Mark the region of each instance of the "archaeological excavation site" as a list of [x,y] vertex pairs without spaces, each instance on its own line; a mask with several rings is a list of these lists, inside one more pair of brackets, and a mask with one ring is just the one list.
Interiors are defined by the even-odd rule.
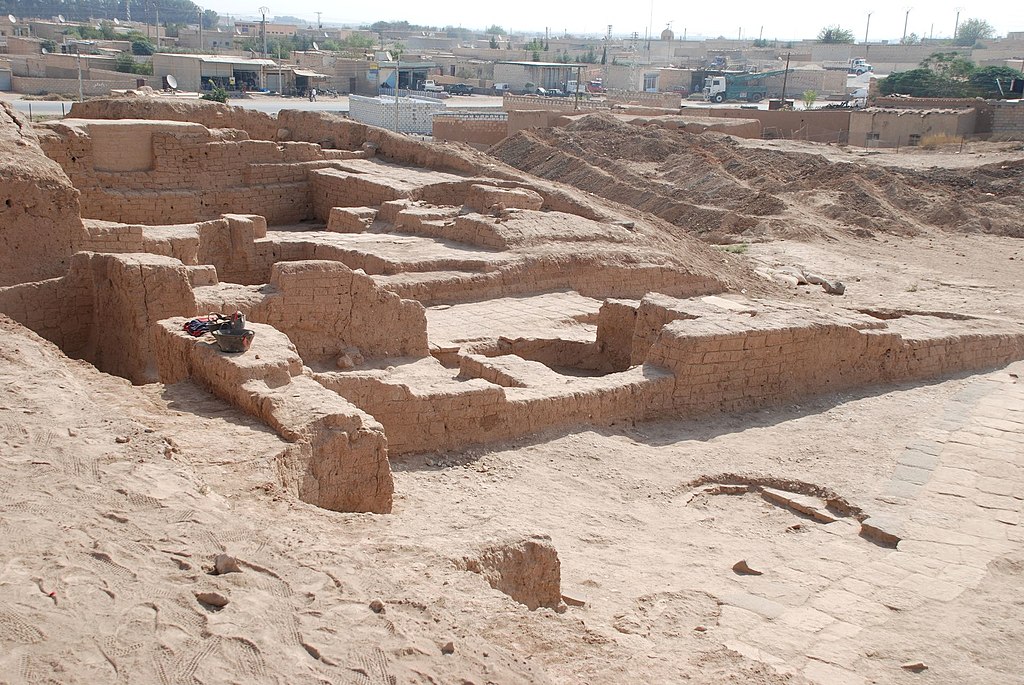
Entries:
[[130,96],[77,102],[66,117],[34,124],[0,104],[0,683],[306,683],[1023,683],[1024,491],[1024,147],[976,141],[967,151],[870,155],[844,146],[742,139],[601,113],[579,114],[563,127],[515,132],[487,151],[452,142],[424,142],[324,112],[286,110],[273,115],[207,102]]

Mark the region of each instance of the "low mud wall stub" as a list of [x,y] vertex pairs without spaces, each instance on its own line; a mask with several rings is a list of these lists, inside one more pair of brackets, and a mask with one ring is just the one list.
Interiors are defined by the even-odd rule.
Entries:
[[200,311],[241,311],[251,320],[271,325],[288,335],[306,362],[332,362],[352,347],[365,358],[404,357],[425,357],[428,353],[425,309],[417,302],[402,299],[397,295],[380,287],[369,277],[335,261],[308,260],[276,263],[272,268],[270,282],[257,293],[247,289],[213,286],[196,290]]
[[308,503],[335,511],[389,513],[392,506],[393,482],[387,458],[387,443],[380,425],[371,417],[302,373],[302,361],[287,337],[268,325],[250,324],[256,335],[248,352],[241,354],[221,353],[214,344],[193,338],[182,330],[186,318],[171,318],[154,325],[152,332],[158,347],[156,358],[160,379],[168,384],[190,379],[206,387],[216,395],[265,422],[294,445],[278,463],[282,484]]

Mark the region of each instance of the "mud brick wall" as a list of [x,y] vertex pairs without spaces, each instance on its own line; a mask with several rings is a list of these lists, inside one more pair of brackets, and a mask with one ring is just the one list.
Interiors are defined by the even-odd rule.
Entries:
[[463,142],[479,146],[488,147],[497,143],[508,135],[508,115],[465,116],[440,114],[433,117],[432,126],[432,135],[435,140],[444,141]]
[[552,373],[561,383],[542,388],[499,387],[478,377],[433,387],[418,388],[368,375],[333,373],[313,374],[320,382],[371,414],[384,425],[390,455],[427,451],[459,449],[468,445],[495,442],[566,426],[605,425],[640,415],[659,412],[672,393],[672,375],[653,367],[638,367],[628,371],[599,378],[570,378]]
[[222,353],[211,343],[194,339],[181,330],[186,318],[171,318],[154,325],[152,332],[156,345],[160,380],[168,384],[190,379],[207,387],[216,395],[265,422],[294,445],[279,458],[278,470],[282,484],[305,502],[336,511],[388,513],[392,510],[393,481],[387,457],[387,444],[380,423],[302,373],[302,361],[285,335],[266,325],[250,324],[256,334],[249,352],[229,355]]
[[127,225],[103,221],[87,219],[83,221],[86,237],[81,246],[82,251],[106,253],[134,253],[151,251],[145,246],[143,236],[143,227],[139,225]]
[[370,277],[355,272],[340,262],[308,260],[274,264],[268,286],[260,290],[261,297],[250,291],[233,288],[202,288],[195,290],[202,311],[243,311],[251,320],[269,324],[286,333],[307,362],[331,362],[348,348],[355,346],[365,358],[398,357],[425,357],[428,353],[425,309],[418,303],[405,300],[379,287]]
[[104,372],[124,377],[136,384],[157,381],[155,358],[150,330],[157,320],[177,315],[195,316],[196,307],[188,268],[175,259],[147,254],[111,255],[80,253],[76,256],[77,278],[81,278],[90,290],[92,319],[89,339],[82,351],[82,357]]
[[582,258],[531,258],[519,263],[471,276],[441,276],[425,280],[418,274],[406,274],[380,279],[381,284],[404,298],[417,300],[426,306],[570,289],[589,297],[642,297],[649,292],[660,292],[679,297],[688,297],[721,292],[725,286],[718,280],[680,271],[669,267],[656,265],[620,265]]
[[[332,163],[317,145],[309,143],[276,143],[268,141],[237,140],[192,124],[156,122],[74,122],[53,125],[43,139],[47,154],[62,165],[82,194],[85,216],[127,223],[155,224],[186,223],[238,212],[262,214],[272,224],[294,223],[308,218],[313,207],[309,171]],[[134,150],[128,157],[116,151],[122,149]]]
[[171,314],[195,316],[195,302],[192,292],[193,271],[199,267],[187,267],[177,260],[159,256],[142,254],[101,254],[79,251],[72,259],[67,275],[55,279],[0,288],[0,311],[61,347],[69,356],[90,361],[102,371],[124,377],[136,383],[156,381],[150,330],[152,323]]
[[371,179],[363,178],[358,174],[336,169],[313,170],[310,175],[312,180],[313,214],[319,221],[327,222],[332,207],[375,207],[389,201],[410,196],[409,192],[383,182],[379,178]]
[[794,401],[804,398],[874,384],[936,377],[962,371],[989,368],[1024,357],[1024,334],[980,333],[925,339],[905,338],[890,328],[860,330],[848,325],[804,324],[757,320],[774,318],[762,314],[744,323],[730,321],[678,320],[667,324],[647,355],[647,362],[663,366],[677,376],[670,412],[677,415],[692,415],[715,411],[733,411]]
[[43,153],[36,134],[29,124],[6,103],[0,103],[0,286],[39,281],[63,275],[68,269],[71,256],[84,236],[80,216],[79,194],[63,170]]
[[73,279],[61,277],[38,282],[27,283],[0,288],[0,311],[58,346],[69,356],[79,358],[88,341],[92,324],[91,293],[85,288],[73,288]]

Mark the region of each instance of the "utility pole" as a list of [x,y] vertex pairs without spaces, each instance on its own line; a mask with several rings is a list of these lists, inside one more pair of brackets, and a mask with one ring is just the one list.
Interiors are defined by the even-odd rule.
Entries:
[[159,2],[154,3],[156,18],[156,41],[157,51],[159,51],[160,45],[160,32],[159,9]]
[[322,29],[322,25],[321,18],[322,12],[318,11],[314,13],[317,15],[318,19],[317,25],[318,29]]
[[864,41],[865,45],[868,43],[868,39],[870,24],[871,17],[873,12],[867,12],[867,21],[865,33],[865,37]]
[[130,0],[125,0],[126,17],[126,21],[130,23],[131,21],[131,17]]
[[199,48],[201,54],[203,50],[203,40],[202,31],[203,13],[204,11],[202,7],[198,7],[198,15],[199,19],[198,26]]
[[400,134],[399,115],[399,95],[400,73],[400,67],[401,51],[396,51],[396,69],[395,76],[396,76],[394,93],[395,103],[395,132]]
[[84,102],[83,83],[80,49],[80,45],[76,43],[75,47],[77,60],[78,81],[79,93],[79,102]]
[[913,7],[907,7],[905,14],[905,23],[903,33],[901,40],[901,44],[905,44],[906,42],[907,29],[909,18],[909,14]]
[[954,43],[957,38],[958,27],[959,23],[959,17],[961,12],[963,8],[961,7],[956,7],[956,17],[954,29],[953,36]]
[[781,106],[784,110],[786,107],[786,91],[788,80],[788,74],[790,70],[790,61],[791,53],[787,53],[786,63],[783,86],[782,91],[782,102]]
[[259,10],[262,16],[261,24],[262,44],[262,55],[265,60],[267,53],[266,24],[266,15],[270,10],[265,6],[261,6]]

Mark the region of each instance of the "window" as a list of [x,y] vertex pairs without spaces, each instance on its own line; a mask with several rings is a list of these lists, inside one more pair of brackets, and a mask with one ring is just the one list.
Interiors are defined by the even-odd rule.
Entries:
[[921,138],[921,134],[910,134],[908,140],[908,145],[915,146],[919,145]]

